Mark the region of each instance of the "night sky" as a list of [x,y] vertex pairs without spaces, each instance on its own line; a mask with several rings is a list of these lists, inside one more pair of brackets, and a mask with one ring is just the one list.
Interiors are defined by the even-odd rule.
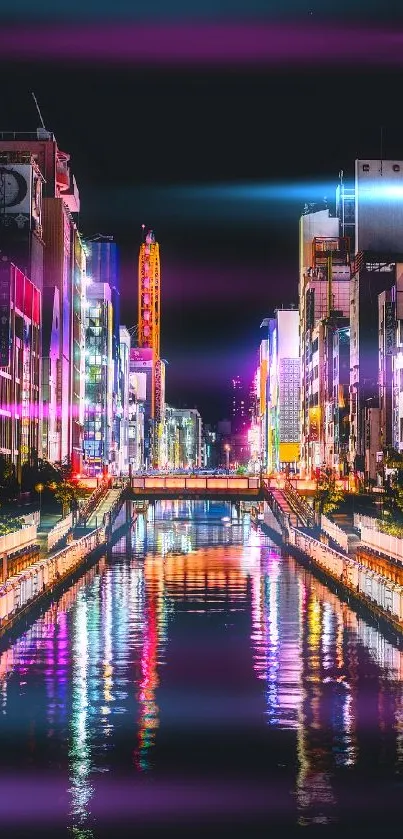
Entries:
[[72,0],[55,12],[53,0],[34,6],[30,0],[16,0],[8,12],[0,11],[1,130],[35,130],[38,122],[30,91],[35,90],[47,129],[54,131],[61,149],[69,152],[81,195],[80,229],[83,235],[112,234],[122,250],[122,321],[131,328],[137,321],[137,257],[142,223],[154,229],[162,254],[162,314],[161,355],[168,360],[166,396],[170,404],[198,406],[206,422],[228,415],[229,380],[236,374],[252,379],[260,336],[260,322],[277,307],[297,302],[298,262],[298,220],[305,203],[326,199],[332,209],[339,170],[352,177],[354,157],[379,157],[382,126],[384,157],[403,158],[403,9],[398,2],[331,2],[240,0],[138,3],[125,0],[108,3]]

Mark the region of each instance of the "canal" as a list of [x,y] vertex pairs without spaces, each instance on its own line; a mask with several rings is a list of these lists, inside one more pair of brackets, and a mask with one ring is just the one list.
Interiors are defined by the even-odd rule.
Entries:
[[403,806],[403,655],[368,618],[342,601],[308,571],[250,525],[248,517],[231,519],[231,505],[209,502],[162,502],[139,516],[133,530],[20,635],[0,648],[0,817],[4,836],[68,836],[80,839],[158,835],[223,835],[227,827],[246,837],[276,835],[270,831],[281,825],[285,836],[304,827],[325,827],[327,833],[350,827],[380,830],[401,818]]

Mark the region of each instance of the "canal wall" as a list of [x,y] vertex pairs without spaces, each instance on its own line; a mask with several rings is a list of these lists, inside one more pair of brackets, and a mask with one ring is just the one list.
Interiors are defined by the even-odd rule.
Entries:
[[0,587],[0,636],[5,634],[31,610],[32,606],[50,595],[54,595],[56,589],[72,577],[76,571],[82,567],[84,561],[91,555],[95,556],[101,546],[104,551],[106,540],[106,532],[104,526],[99,528],[75,541],[63,549],[46,557],[42,557],[39,561],[25,569],[19,574],[9,578]]
[[377,621],[385,621],[397,636],[403,638],[403,586],[388,579],[376,571],[361,563],[354,555],[350,556],[327,545],[305,528],[294,526],[280,506],[276,497],[273,504],[273,511],[282,528],[283,540],[288,550],[299,558],[309,561],[312,568],[318,570],[325,578],[334,582],[348,597],[365,606]]
[[121,537],[132,525],[137,515],[129,516],[127,511],[126,521],[113,532],[112,527],[125,500],[125,492],[122,491],[119,498],[111,493],[111,502],[108,509],[103,516],[102,524],[90,531],[85,532],[62,549],[52,553],[44,553],[39,560],[19,573],[7,579],[0,587],[0,637],[7,633],[23,620],[31,616],[32,608],[42,604],[43,600],[53,598],[57,590],[70,583],[75,576],[82,573],[85,563],[95,561],[107,548]]

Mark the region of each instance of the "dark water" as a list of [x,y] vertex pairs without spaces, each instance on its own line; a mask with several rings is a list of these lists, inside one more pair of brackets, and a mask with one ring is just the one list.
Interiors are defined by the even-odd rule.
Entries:
[[214,503],[162,502],[147,523],[141,515],[132,534],[80,580],[17,641],[0,652],[0,820],[2,836],[70,836],[88,839],[110,836],[225,836],[227,827],[243,837],[300,834],[304,827],[340,835],[350,828],[360,837],[400,822],[403,809],[403,655],[385,637],[288,556],[248,526],[248,519],[231,525],[222,521],[230,508]]

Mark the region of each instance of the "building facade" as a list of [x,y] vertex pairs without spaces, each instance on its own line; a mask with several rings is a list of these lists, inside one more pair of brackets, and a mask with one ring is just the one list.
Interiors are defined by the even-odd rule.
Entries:
[[267,408],[267,472],[291,469],[296,472],[299,460],[300,369],[299,346],[299,317],[297,309],[280,309],[275,311],[275,316],[268,321],[268,352],[266,400]]
[[338,325],[345,326],[350,313],[350,244],[348,238],[340,236],[340,218],[331,216],[329,209],[317,208],[303,215],[300,220],[299,332],[301,367],[301,412],[300,416],[301,460],[301,473],[310,476],[322,467],[334,468],[334,445],[333,441],[334,429],[331,413],[333,402],[333,381],[334,349],[333,338]]
[[120,326],[119,332],[120,338],[119,369],[119,377],[118,390],[119,394],[118,409],[120,414],[119,431],[118,458],[117,468],[119,474],[128,474],[129,468],[129,397],[130,375],[130,335],[128,329],[124,326]]
[[23,464],[35,465],[40,445],[40,372],[41,292],[12,262],[0,262],[0,453],[12,467],[15,478],[20,484]]
[[85,391],[84,414],[84,471],[89,475],[99,475],[106,471],[116,474],[116,461],[111,453],[116,451],[112,445],[114,427],[113,404],[114,366],[112,354],[112,335],[113,317],[110,286],[106,283],[96,283],[90,282],[87,286],[87,295],[85,315]]
[[202,466],[202,422],[200,414],[197,409],[178,409],[167,405],[165,421],[166,426],[167,468],[191,470]]

